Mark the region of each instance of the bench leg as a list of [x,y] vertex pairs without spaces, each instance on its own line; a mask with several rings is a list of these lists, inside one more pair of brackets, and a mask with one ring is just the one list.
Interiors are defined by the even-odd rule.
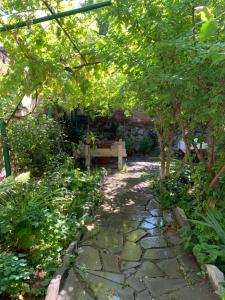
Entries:
[[90,170],[91,162],[91,156],[90,147],[89,145],[85,145],[85,164],[88,170],[89,168]]
[[119,144],[118,147],[118,170],[121,171],[123,167],[123,155],[122,157],[123,153],[123,149],[122,145]]

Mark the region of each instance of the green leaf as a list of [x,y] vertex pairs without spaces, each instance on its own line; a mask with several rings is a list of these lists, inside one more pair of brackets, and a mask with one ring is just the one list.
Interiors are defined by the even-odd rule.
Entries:
[[211,20],[206,21],[202,26],[200,30],[200,38],[203,42],[204,41],[212,37],[213,33],[214,34],[218,27],[218,23],[213,19],[209,19]]
[[205,6],[198,6],[200,7],[196,7],[195,10],[196,12],[200,14],[202,21],[206,21],[213,18],[213,16],[209,8]]

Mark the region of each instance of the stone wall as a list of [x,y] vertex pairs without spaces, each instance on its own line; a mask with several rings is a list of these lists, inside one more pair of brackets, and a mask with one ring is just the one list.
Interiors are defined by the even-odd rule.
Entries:
[[151,152],[156,147],[157,143],[157,139],[156,134],[154,130],[151,126],[142,127],[127,125],[128,126],[120,125],[117,129],[117,137],[122,139],[126,141],[126,147],[129,154],[137,153],[141,153],[146,154]]
[[93,121],[93,124],[90,124],[90,129],[94,132],[98,139],[102,141],[113,140],[117,140],[121,138],[126,141],[126,146],[128,154],[132,154],[137,153],[147,154],[151,152],[156,147],[157,143],[157,137],[151,121],[149,117],[142,111],[135,111],[129,116],[127,118],[122,110],[119,110],[113,114],[111,118],[101,117],[98,118]]

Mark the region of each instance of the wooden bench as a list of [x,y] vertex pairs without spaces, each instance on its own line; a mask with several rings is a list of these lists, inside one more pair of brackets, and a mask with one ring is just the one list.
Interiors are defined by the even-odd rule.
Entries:
[[125,142],[121,140],[117,141],[119,142],[113,142],[111,146],[111,148],[100,148],[94,147],[96,148],[91,148],[90,145],[84,145],[84,149],[81,153],[81,156],[85,158],[85,163],[88,169],[91,165],[91,161],[93,157],[117,157],[118,159],[118,169],[121,170],[122,170],[123,166],[123,158],[126,158],[127,156],[125,145]]

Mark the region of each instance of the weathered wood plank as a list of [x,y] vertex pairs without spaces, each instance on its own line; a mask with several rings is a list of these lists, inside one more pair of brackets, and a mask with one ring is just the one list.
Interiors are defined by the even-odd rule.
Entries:
[[84,157],[85,159],[85,163],[88,169],[91,165],[91,161],[92,157],[114,157],[118,158],[118,169],[121,170],[122,170],[123,166],[123,158],[127,157],[127,155],[124,141],[120,140],[119,142],[114,142],[111,147],[110,149],[104,148],[91,148],[90,145],[83,145],[82,149],[80,149],[80,154],[79,152],[80,157]]
[[[97,149],[92,149],[90,150],[91,154],[91,156],[96,157],[118,157],[118,148],[112,149],[101,149],[95,148]],[[121,149],[121,152],[123,157],[127,157],[126,151],[125,149]]]

